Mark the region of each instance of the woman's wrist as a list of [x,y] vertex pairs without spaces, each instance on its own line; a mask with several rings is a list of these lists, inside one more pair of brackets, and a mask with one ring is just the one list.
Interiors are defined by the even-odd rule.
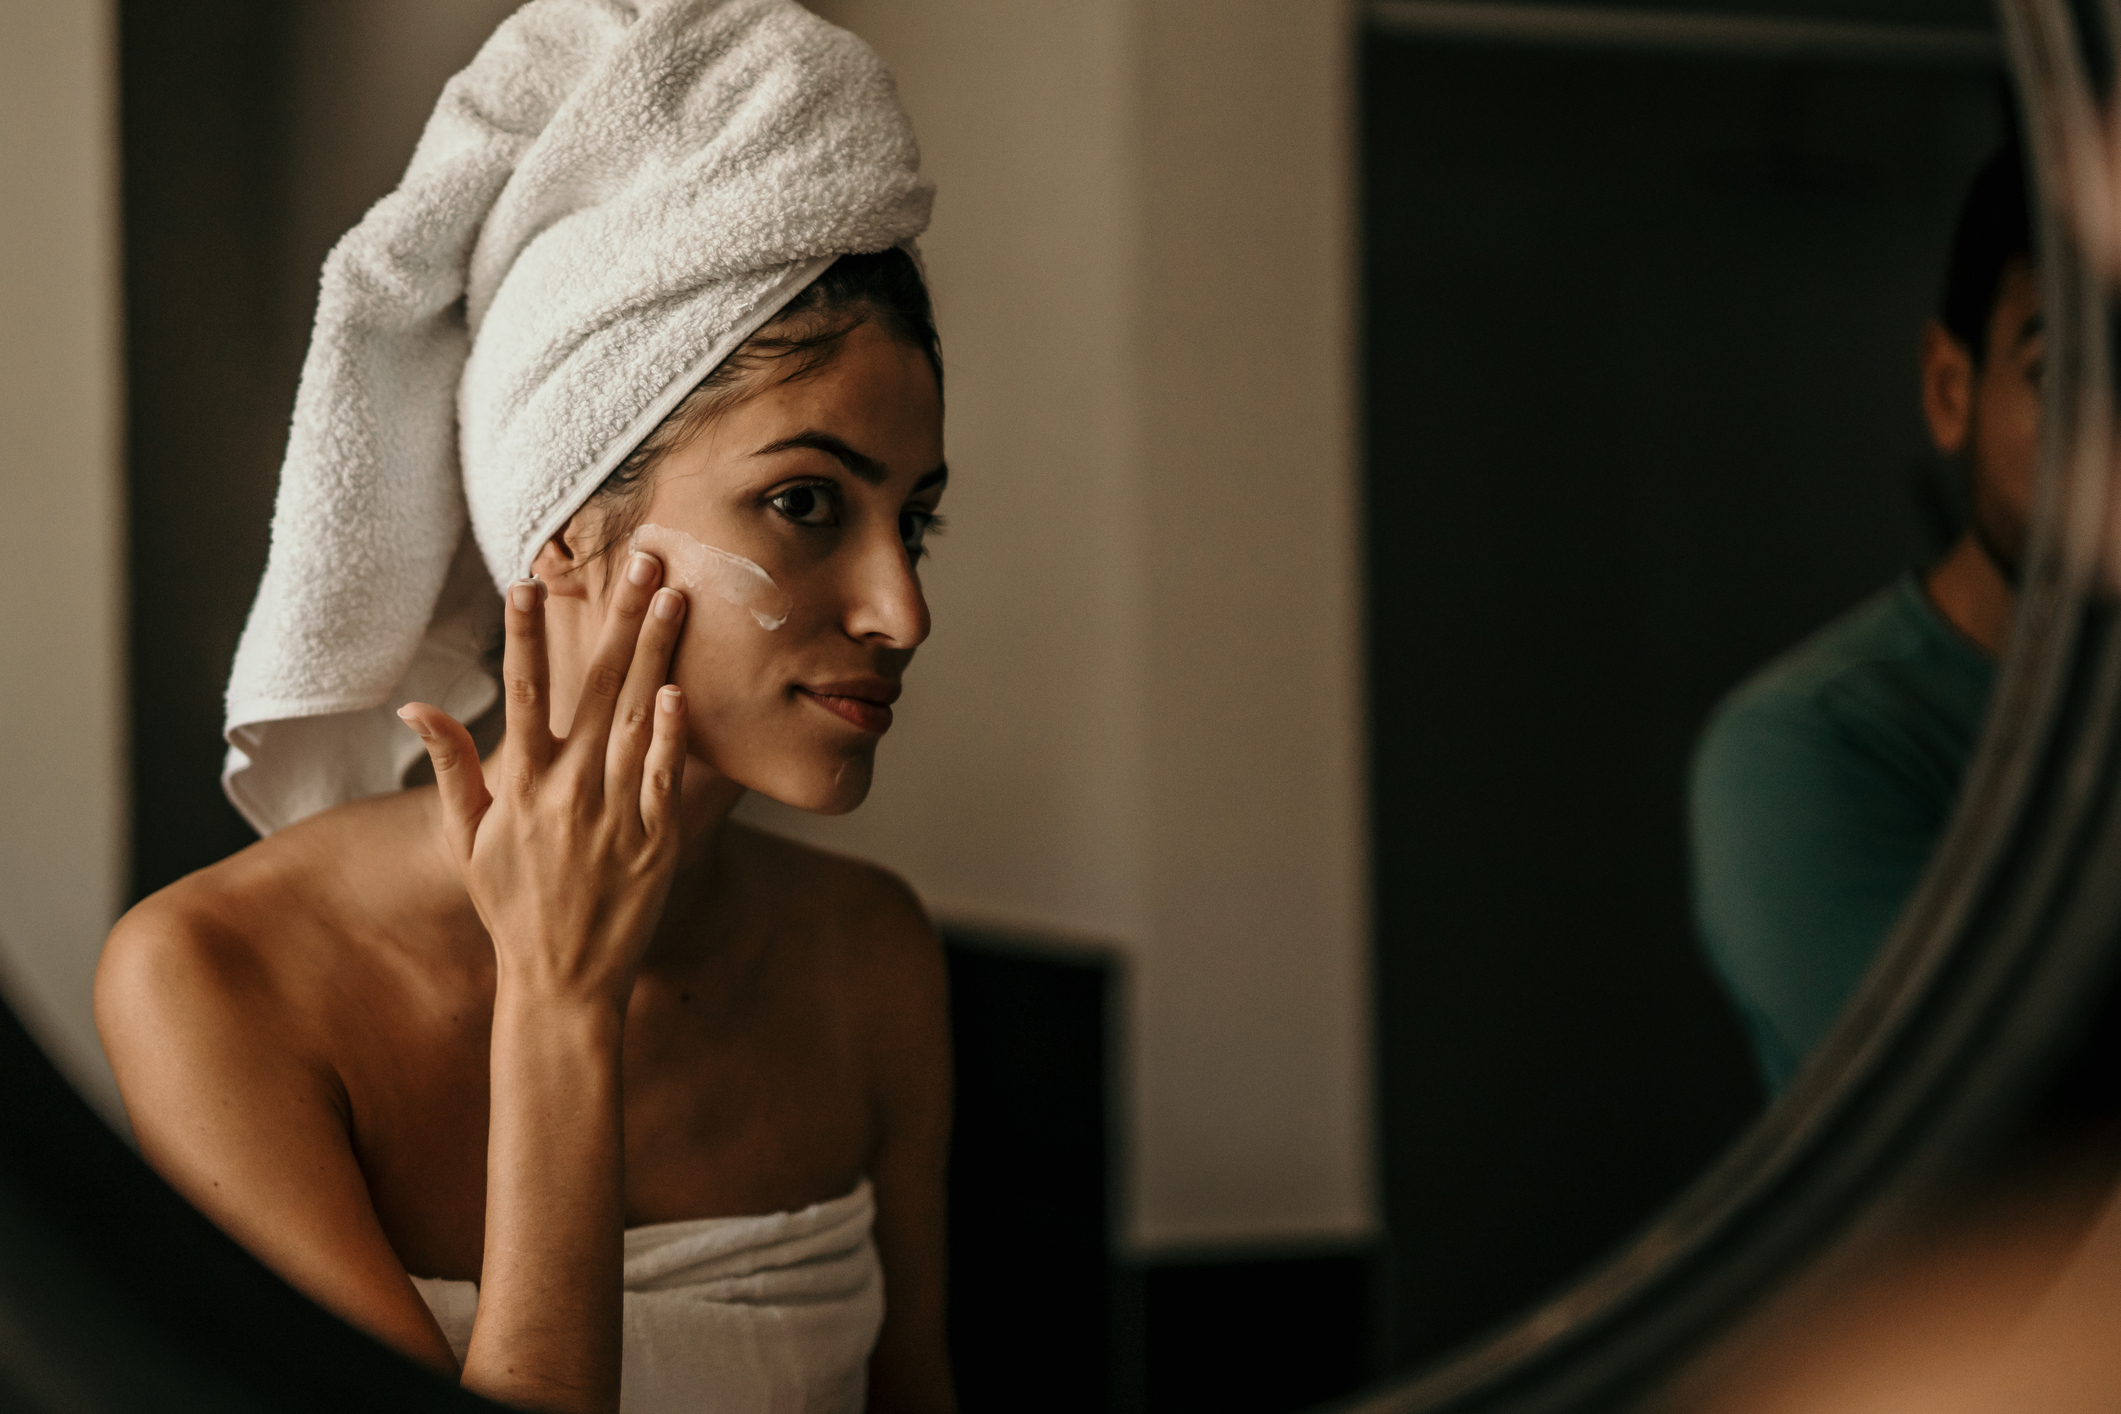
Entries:
[[577,1013],[623,1019],[632,992],[631,977],[574,977],[557,975],[541,969],[511,967],[503,960],[497,968],[495,997],[496,1015],[504,1007],[553,1016]]
[[479,1309],[462,1374],[466,1387],[502,1402],[536,1408],[608,1408],[616,1406],[620,1365],[624,1204],[622,1057],[625,1009],[604,990],[544,985],[505,970],[496,987],[491,1046],[491,1110],[488,1124],[485,1243]]
[[609,1123],[618,1124],[625,1019],[623,1008],[573,996],[558,997],[502,992],[496,995],[489,1055],[493,1110],[489,1146],[504,1133],[516,1133],[517,1122],[529,1122],[534,1130],[547,1122],[555,1104],[566,1109],[589,1127],[576,1140],[602,1130],[605,1122],[592,1117],[609,1109]]

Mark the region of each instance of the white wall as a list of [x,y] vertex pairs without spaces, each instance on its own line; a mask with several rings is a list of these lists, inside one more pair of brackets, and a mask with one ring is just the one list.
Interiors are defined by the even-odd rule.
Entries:
[[116,1091],[94,1033],[89,1001],[95,962],[125,889],[126,801],[121,377],[114,38],[109,0],[0,5],[0,467],[0,523],[6,526],[11,594],[0,627],[0,976],[12,1004],[79,1088],[114,1118],[119,1114]]
[[927,250],[949,364],[950,531],[926,575],[938,628],[913,670],[870,805],[841,822],[757,809],[774,826],[885,861],[908,875],[942,918],[1115,943],[1128,961],[1122,1244],[1138,1253],[1363,1237],[1377,1230],[1372,1175],[1353,374],[1352,15],[1338,0],[833,0],[818,9],[868,39],[895,69],[941,195]]

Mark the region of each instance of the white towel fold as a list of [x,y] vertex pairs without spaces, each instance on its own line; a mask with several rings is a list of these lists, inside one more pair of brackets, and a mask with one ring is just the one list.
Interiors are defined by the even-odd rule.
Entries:
[[225,786],[236,806],[264,833],[347,799],[396,789],[421,748],[393,715],[404,702],[424,698],[465,719],[490,707],[497,688],[479,662],[499,623],[498,587],[525,573],[540,546],[697,381],[839,255],[906,245],[925,228],[933,195],[889,73],[862,42],[784,0],[531,0],[447,86],[401,184],[336,245],[327,261],[275,509],[269,560],[227,688]]
[[[875,1203],[866,1179],[851,1194],[793,1213],[669,1223],[631,1229],[626,1234],[621,1414],[860,1414],[866,1399],[866,1365],[884,1317],[882,1275],[871,1234]],[[468,1348],[479,1295],[474,1282],[414,1279],[461,1363]]]

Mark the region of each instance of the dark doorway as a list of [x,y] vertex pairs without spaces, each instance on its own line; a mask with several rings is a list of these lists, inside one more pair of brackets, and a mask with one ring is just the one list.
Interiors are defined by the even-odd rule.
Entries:
[[1993,74],[1478,46],[1371,36],[1362,51],[1368,541],[1382,1143],[1398,1360],[1415,1363],[1503,1320],[1616,1246],[1705,1166],[1762,1104],[1740,1030],[1696,952],[1689,920],[1682,791],[1691,742],[1714,701],[1759,664],[1941,548],[1950,491],[1921,425],[1914,355],[1964,184],[1999,135],[1998,83]]

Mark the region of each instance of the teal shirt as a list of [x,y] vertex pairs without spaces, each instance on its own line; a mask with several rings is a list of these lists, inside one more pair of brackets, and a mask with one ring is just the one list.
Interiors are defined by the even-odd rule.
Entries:
[[1943,621],[1911,574],[1823,629],[1736,688],[1715,710],[1696,750],[1689,789],[1695,913],[1705,951],[1750,1031],[1760,1071],[1771,1090],[1779,1090],[1835,1020],[1909,897],[1940,835],[1979,733],[1994,673],[1992,660]]

